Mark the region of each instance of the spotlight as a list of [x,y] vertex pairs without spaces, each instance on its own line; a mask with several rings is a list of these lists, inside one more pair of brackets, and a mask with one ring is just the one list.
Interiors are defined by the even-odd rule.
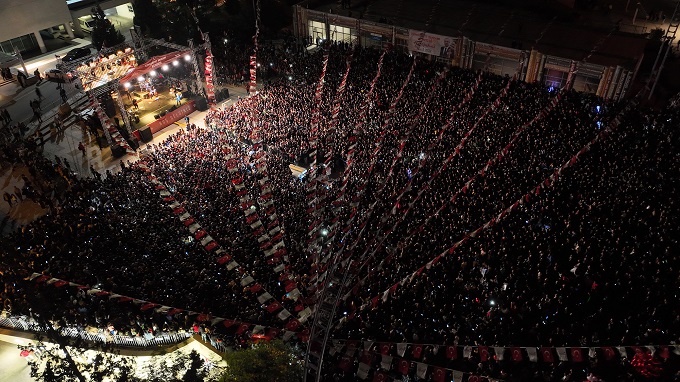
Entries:
[[175,66],[178,66],[179,65],[179,61],[175,60],[171,63]]
[[257,67],[260,67],[262,65],[259,63],[257,63]]
[[292,76],[289,76],[288,79],[291,80],[292,80]]
[[140,76],[137,78],[138,82],[142,82],[144,81],[144,77],[142,76]]
[[490,300],[490,305],[493,306],[495,305],[495,301],[494,300]]
[[191,60],[191,56],[188,54],[187,53],[184,57],[186,61],[190,61]]
[[168,71],[169,70],[169,66],[166,64],[162,66],[162,70],[164,71]]
[[320,233],[321,233],[322,236],[327,236],[329,232],[327,229],[322,229]]
[[156,71],[151,71],[150,74],[152,77],[157,75]]
[[131,87],[131,83],[130,82],[126,82],[124,85],[124,86],[126,89]]

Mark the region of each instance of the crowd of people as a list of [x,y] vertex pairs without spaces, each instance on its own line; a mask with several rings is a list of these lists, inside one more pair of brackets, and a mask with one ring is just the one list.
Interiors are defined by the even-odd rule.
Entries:
[[[315,53],[262,54],[283,75],[263,86],[257,95],[208,113],[205,129],[191,127],[151,146],[150,155],[102,179],[74,179],[65,200],[49,214],[11,235],[0,259],[5,309],[13,314],[36,315],[60,325],[107,328],[132,335],[156,331],[193,330],[196,318],[184,313],[171,315],[70,288],[56,288],[25,279],[32,271],[167,306],[278,328],[285,324],[257,300],[257,296],[195,239],[162,197],[148,175],[153,174],[172,196],[267,291],[292,313],[314,304],[313,282],[328,268],[308,248],[309,229],[315,218],[308,213],[307,180],[291,176],[289,162],[311,161],[310,121],[315,117],[315,91],[321,78],[323,54],[330,55],[318,114],[318,164],[327,155],[333,158],[321,224],[330,232],[322,247],[334,257],[354,260],[338,272],[348,272],[332,338],[448,345],[543,346],[662,345],[680,340],[680,313],[677,304],[678,195],[673,166],[677,161],[679,108],[650,111],[586,94],[550,89],[504,76],[453,68],[394,52],[334,45]],[[259,193],[261,181],[269,182],[287,253],[282,263],[302,295],[293,298],[254,237],[230,169],[235,166],[248,194],[263,208]],[[470,360],[439,364],[494,378],[552,380],[583,380],[591,372],[619,380],[631,378],[625,369],[611,374],[601,363],[577,370],[568,366],[545,369]],[[240,342],[246,334],[204,322],[200,328]],[[353,374],[334,369],[331,361],[327,378],[353,381]],[[616,127],[572,162],[575,154],[611,125]],[[266,149],[266,175],[255,165],[260,144]],[[572,163],[553,182],[545,183],[566,161]],[[336,96],[346,70],[350,71],[342,98]],[[510,214],[498,214],[519,200],[522,204]],[[361,198],[354,207],[340,192]],[[665,373],[678,372],[669,365]]]

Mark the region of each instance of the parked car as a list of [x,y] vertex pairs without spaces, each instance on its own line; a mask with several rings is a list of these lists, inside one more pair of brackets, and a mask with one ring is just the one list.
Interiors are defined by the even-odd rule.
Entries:
[[47,80],[66,81],[70,81],[73,77],[74,76],[70,73],[66,73],[59,69],[50,69],[44,72],[44,78]]
[[90,55],[90,48],[76,48],[71,50],[66,54],[66,55],[62,57],[62,61],[65,62],[70,62],[82,58],[86,57]]

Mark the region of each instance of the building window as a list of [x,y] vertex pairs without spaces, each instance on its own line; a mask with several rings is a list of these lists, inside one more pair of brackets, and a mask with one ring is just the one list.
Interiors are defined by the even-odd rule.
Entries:
[[34,35],[32,33],[30,34],[24,35],[13,39],[0,42],[0,49],[4,52],[9,54],[13,54],[16,50],[21,52],[25,52],[33,50],[38,49],[38,45]]
[[352,43],[352,41],[356,39],[356,33],[352,33],[351,29],[347,27],[344,27],[330,24],[331,41],[337,42]]
[[311,40],[311,44],[316,45],[321,44],[319,43],[327,38],[326,33],[325,23],[316,21],[312,21],[310,20],[308,25],[309,27],[309,36]]

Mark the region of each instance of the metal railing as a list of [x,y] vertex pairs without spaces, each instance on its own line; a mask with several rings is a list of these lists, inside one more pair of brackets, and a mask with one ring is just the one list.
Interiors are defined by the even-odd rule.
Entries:
[[[107,333],[102,329],[98,329],[97,333],[91,333],[79,328],[71,327],[62,327],[57,329],[60,335],[64,337],[76,338],[95,343],[105,344],[123,347],[140,348],[146,348],[173,345],[186,340],[193,335],[187,332],[161,333],[154,335],[148,333],[143,336],[125,336]],[[0,326],[12,329],[39,333],[46,332],[46,328],[30,317],[22,316],[6,316],[3,314],[0,318]]]

